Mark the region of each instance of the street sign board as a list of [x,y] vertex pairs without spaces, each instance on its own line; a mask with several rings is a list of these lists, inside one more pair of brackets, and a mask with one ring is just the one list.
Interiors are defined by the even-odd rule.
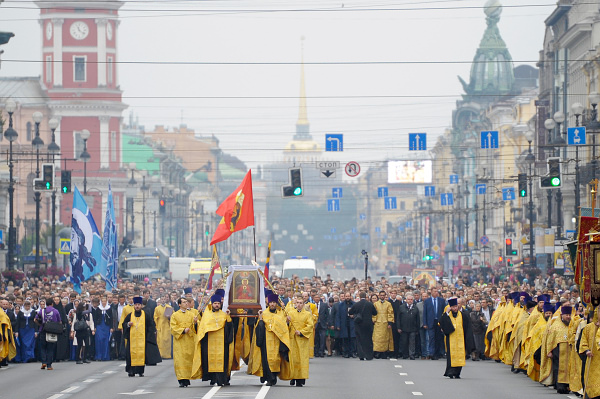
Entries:
[[479,195],[485,195],[487,190],[487,187],[485,183],[481,183],[483,184],[476,184],[475,186],[476,194]]
[[499,136],[498,131],[481,131],[481,148],[484,149],[490,149],[499,148]]
[[378,194],[378,198],[381,198],[388,197],[388,187],[378,187],[378,191],[377,189]]
[[435,186],[425,186],[425,195],[426,197],[430,196],[434,197],[435,195]]
[[409,133],[409,151],[424,151],[427,149],[426,138],[426,133]]
[[385,208],[386,210],[397,209],[397,202],[396,197],[386,197],[384,198],[385,204]]
[[514,187],[510,187],[508,188],[503,188],[502,190],[503,201],[515,200],[515,191]]
[[346,174],[351,177],[356,177],[360,172],[360,165],[356,162],[353,161],[346,164],[345,169]]
[[458,184],[459,182],[459,175],[457,174],[453,174],[449,175],[449,183],[452,184]]
[[480,238],[480,243],[485,246],[486,245],[489,243],[489,238],[485,235]]
[[326,134],[326,144],[325,142],[327,152],[339,152],[343,151],[343,134]]
[[337,187],[339,188],[332,188],[332,197],[335,198],[342,198],[343,196],[343,191],[341,187]]
[[319,169],[336,169],[340,167],[340,162],[338,161],[320,161],[316,162],[316,168]]
[[321,169],[320,172],[320,177],[323,178],[335,178],[336,176],[336,170],[334,169]]
[[569,127],[567,130],[567,141],[568,145],[586,145],[586,127]]
[[361,213],[359,216],[360,220],[366,220],[366,214]]
[[454,204],[453,201],[453,193],[442,193],[440,196],[441,205],[444,206],[450,206]]
[[328,199],[327,202],[328,212],[339,212],[340,210],[340,200],[338,199]]
[[408,228],[412,228],[413,224],[413,222],[411,221],[407,221],[406,223],[406,227]]
[[70,239],[62,238],[61,237],[60,242],[59,248],[58,250],[59,254],[65,255],[69,255],[70,253]]

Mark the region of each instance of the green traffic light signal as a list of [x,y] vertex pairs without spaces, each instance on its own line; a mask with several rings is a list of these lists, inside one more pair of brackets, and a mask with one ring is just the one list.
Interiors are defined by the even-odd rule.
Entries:
[[52,187],[50,182],[46,182],[45,184],[46,190],[50,190]]
[[62,192],[65,193],[69,192],[68,191],[68,188],[65,186],[62,187]]
[[559,177],[553,177],[552,179],[551,177],[550,184],[554,187],[556,187],[561,185],[561,181]]
[[520,190],[519,192],[519,196],[522,197],[526,197],[527,193],[527,191],[525,190]]
[[301,195],[302,193],[302,188],[300,187],[296,187],[293,192],[294,195],[297,196]]
[[385,246],[386,245],[386,241],[382,241],[382,245]]

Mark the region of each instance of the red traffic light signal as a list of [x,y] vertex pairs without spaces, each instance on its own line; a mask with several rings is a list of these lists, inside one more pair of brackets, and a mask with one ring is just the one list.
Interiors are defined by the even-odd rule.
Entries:
[[501,256],[499,256],[498,259],[499,262],[502,262],[503,261],[503,257]]
[[506,245],[512,245],[512,239],[508,238],[505,240]]
[[159,202],[160,207],[164,207],[165,205],[165,201],[164,199],[160,199]]

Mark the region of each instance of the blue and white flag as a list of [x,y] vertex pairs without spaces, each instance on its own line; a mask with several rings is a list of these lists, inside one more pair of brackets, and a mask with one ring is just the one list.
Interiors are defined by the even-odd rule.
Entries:
[[102,276],[106,283],[106,291],[111,292],[117,286],[118,272],[118,245],[116,223],[113,199],[110,182],[107,203],[106,207],[105,222],[103,233],[101,259],[101,270],[105,270],[106,274]]
[[100,262],[102,242],[98,229],[91,213],[84,199],[77,188],[75,187],[73,199],[72,214],[70,251],[71,280],[74,285],[74,289],[79,293],[81,293],[80,283],[98,274],[104,276],[106,273],[102,271]]

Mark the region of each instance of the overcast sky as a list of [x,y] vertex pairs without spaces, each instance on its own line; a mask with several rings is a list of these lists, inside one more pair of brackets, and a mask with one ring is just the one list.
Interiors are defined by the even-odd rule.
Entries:
[[[118,32],[118,57],[124,64],[119,65],[119,81],[129,108],[124,115],[126,119],[131,111],[149,131],[156,125],[177,126],[182,122],[202,134],[214,134],[220,139],[222,148],[252,166],[282,158],[281,151],[294,134],[298,111],[301,51],[303,37],[309,122],[313,138],[324,146],[326,133],[344,133],[344,161],[356,160],[366,167],[388,158],[406,158],[408,132],[427,132],[430,149],[436,137],[451,125],[451,113],[462,91],[457,75],[469,80],[470,64],[485,29],[484,1],[371,0],[285,0],[151,1],[137,0],[126,3],[120,12],[121,22]],[[6,0],[0,8],[0,30],[14,32],[16,36],[5,47],[0,76],[36,76],[40,74],[40,65],[15,60],[40,60],[40,26],[37,21],[39,10],[31,1]],[[556,6],[553,0],[502,0],[504,7],[499,28],[516,64],[536,65],[544,34],[544,21]],[[168,62],[215,63],[175,65]],[[433,62],[426,65],[415,61]]]

